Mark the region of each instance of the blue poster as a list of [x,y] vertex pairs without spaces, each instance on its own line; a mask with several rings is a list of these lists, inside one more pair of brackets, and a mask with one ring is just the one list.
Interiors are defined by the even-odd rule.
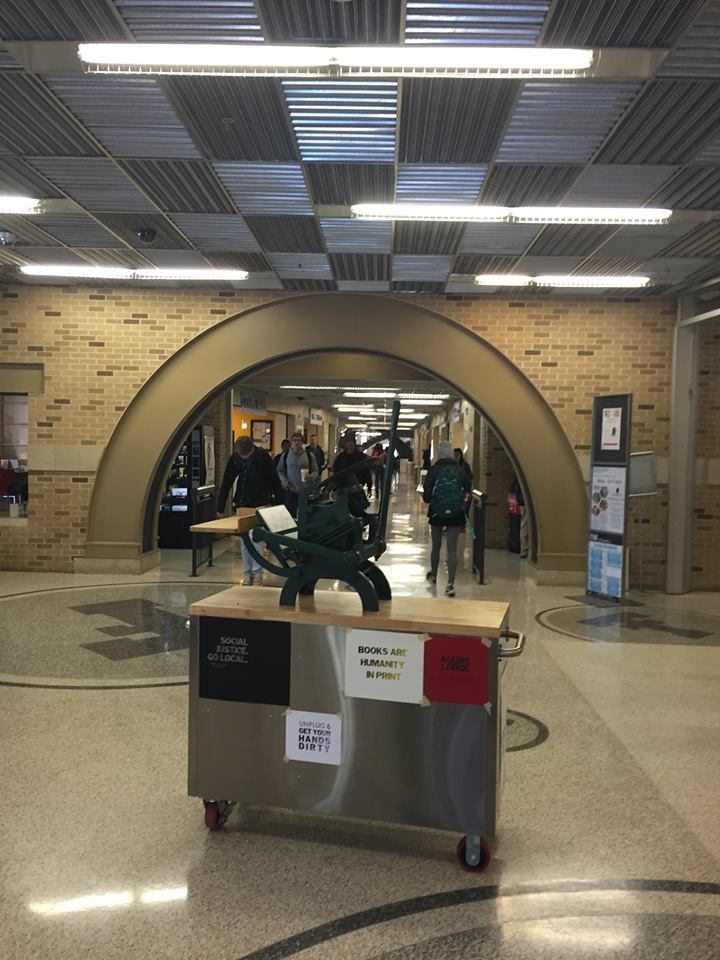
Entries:
[[623,566],[623,545],[616,544],[595,540],[591,540],[589,544],[587,589],[591,592],[619,599],[622,597]]

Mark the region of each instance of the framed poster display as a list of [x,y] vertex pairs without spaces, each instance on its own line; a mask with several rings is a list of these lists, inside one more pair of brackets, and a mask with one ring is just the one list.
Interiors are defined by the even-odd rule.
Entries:
[[261,448],[270,451],[273,447],[273,421],[262,419],[251,419],[251,438],[256,445]]

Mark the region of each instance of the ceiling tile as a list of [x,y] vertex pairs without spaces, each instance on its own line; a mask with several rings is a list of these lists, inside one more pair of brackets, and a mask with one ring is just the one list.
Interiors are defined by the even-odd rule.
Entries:
[[482,273],[510,273],[518,259],[514,257],[498,257],[462,254],[456,257],[452,269],[453,275],[476,275]]
[[111,4],[94,0],[4,0],[0,6],[0,38],[7,40],[29,41],[36,40],[48,41],[97,40],[127,40],[128,36],[121,19]]
[[112,160],[102,157],[87,158],[47,158],[32,160],[32,167],[61,189],[66,194],[82,206],[91,211],[116,211],[121,212],[154,211],[153,205],[143,193],[135,187]]
[[269,217],[249,216],[244,219],[263,249],[270,252],[277,251],[320,252],[324,250],[323,239],[315,219],[311,217],[291,217],[287,216]]
[[22,245],[52,246],[58,240],[44,229],[40,225],[45,218],[39,216],[25,217],[0,215],[0,229],[8,232],[16,237],[16,242]]
[[676,78],[720,78],[720,0],[712,0],[706,3],[683,3],[685,14],[690,10],[699,11],[696,17],[681,36],[661,67],[660,76]]
[[271,164],[214,163],[214,170],[242,214],[278,215],[313,215],[313,208],[300,164]]
[[709,164],[720,165],[720,137],[716,137],[708,141],[704,147],[692,157],[692,163],[703,164]]
[[547,225],[542,230],[527,252],[531,256],[588,256],[618,229],[614,226],[556,225]]
[[185,249],[151,249],[143,249],[144,256],[153,264],[158,267],[171,269],[182,268],[207,268],[207,262],[201,253],[195,250]]
[[461,252],[493,255],[519,255],[523,253],[541,229],[541,225],[531,224],[494,224],[472,223],[467,226],[460,248]]
[[337,290],[351,292],[386,292],[390,290],[390,285],[389,281],[344,280],[337,280]]
[[283,85],[291,121],[302,159],[306,161],[393,161],[395,157],[397,117],[397,82],[381,80],[334,81],[316,80],[286,80]]
[[36,77],[22,73],[4,72],[0,76],[0,152],[29,156],[92,156],[99,152],[79,125],[72,121],[53,100],[44,86]]
[[240,253],[234,251],[230,252],[208,252],[205,258],[212,266],[223,269],[240,269],[247,270],[252,273],[263,273],[273,270],[270,261],[263,253],[253,252]]
[[190,136],[170,104],[162,89],[154,79],[147,77],[119,76],[45,76],[45,81],[50,88],[94,135],[100,143],[116,157],[192,158],[200,155]]
[[[76,265],[87,263],[86,259],[78,253],[61,246],[25,246],[21,245],[14,248],[14,252],[24,260],[35,264],[52,265],[50,264]],[[48,282],[42,278],[39,278],[37,282]]]
[[673,219],[670,223],[659,225],[635,225],[622,227],[601,247],[600,254],[607,257],[625,257],[634,256],[648,258],[655,256],[679,238],[695,228],[692,222]]
[[547,275],[559,275],[571,273],[581,264],[584,258],[579,256],[525,256],[519,262],[515,272],[532,276]]
[[0,157],[0,193],[13,193],[42,199],[62,197],[62,193],[37,172],[25,161],[18,158],[8,157]]
[[635,257],[602,257],[598,256],[584,259],[577,271],[583,275],[621,275],[636,274],[643,275],[642,267],[646,258],[641,256]]
[[519,82],[512,80],[441,79],[416,78],[403,80],[400,132],[399,157],[401,163],[484,163],[492,161],[508,115],[519,91]]
[[455,0],[451,2],[442,2],[422,0],[407,0],[405,23],[405,44],[440,44],[533,46],[537,41],[550,5],[550,0],[492,0],[482,3],[477,0]]
[[465,229],[465,223],[443,222],[434,223],[427,221],[399,221],[395,223],[393,251],[397,253],[420,254],[454,254],[458,251]]
[[255,0],[270,43],[287,43],[319,42],[344,44],[367,43],[380,44],[401,42],[400,27],[402,16],[403,0],[355,0],[351,3],[322,0],[304,0],[300,3],[295,0]]
[[[187,248],[188,244],[165,217],[157,214],[103,213],[98,215],[98,219],[111,230],[131,246],[143,251],[156,249],[180,249]],[[137,231],[144,228],[149,228],[156,231],[156,239],[151,243],[144,243],[138,239]],[[117,241],[113,240],[112,246],[117,246]]]
[[720,221],[714,221],[701,225],[685,234],[667,247],[663,252],[663,258],[683,258],[690,257],[711,258],[720,256]]
[[335,253],[347,252],[352,253],[390,253],[392,248],[392,224],[388,222],[352,219],[322,219],[320,224],[328,251]]
[[476,201],[486,175],[487,167],[478,165],[429,165],[399,164],[395,195],[396,201],[409,202],[429,202],[472,203]]
[[449,273],[453,260],[452,256],[393,255],[392,264],[392,280],[444,281]]
[[702,6],[704,0],[589,0],[558,0],[549,19],[543,42],[548,46],[645,47],[664,47],[671,46],[694,15]]
[[395,170],[391,164],[363,163],[328,163],[314,162],[304,164],[304,169],[315,203],[321,205],[349,205],[362,202],[384,202],[393,200]]
[[688,277],[694,274],[705,266],[712,265],[714,260],[717,267],[717,253],[720,249],[720,237],[714,244],[715,253],[711,256],[704,258],[687,258],[679,256],[666,256],[651,259],[642,264],[642,272],[653,278],[656,282],[674,284],[680,283]]
[[283,289],[300,292],[310,292],[335,291],[337,288],[336,282],[331,279],[321,279],[319,278],[313,279],[288,278],[283,280]]
[[[676,209],[720,210],[720,166],[706,167],[692,167],[684,167],[659,193],[655,201],[658,205]],[[640,170],[648,169],[642,166]]]
[[320,253],[273,253],[270,258],[273,268],[281,278],[332,279],[332,271],[327,255]]
[[389,281],[391,272],[391,259],[389,255],[347,253],[330,255],[329,259],[334,276],[339,280]]
[[209,162],[197,160],[126,160],[121,163],[122,167],[159,207],[165,211],[171,210],[186,213],[222,214],[235,212]]
[[533,81],[525,84],[516,105],[499,149],[497,159],[501,163],[552,163],[581,164],[589,161],[640,90],[640,85],[631,83],[602,83],[590,81],[549,82]]
[[551,204],[560,202],[583,168],[581,166],[563,165],[503,164],[499,163],[494,165],[482,191],[481,200],[482,204],[512,205]]
[[118,240],[104,229],[100,224],[90,217],[80,214],[75,215],[45,214],[42,218],[42,229],[69,247],[118,247]]
[[265,77],[251,78],[235,77],[174,77],[164,80],[164,87],[193,137],[209,158],[220,160],[268,161],[292,161],[298,158],[294,137],[289,126],[280,81]]
[[259,251],[259,244],[240,216],[236,214],[199,214],[169,213],[170,217],[195,247],[204,250],[216,250],[225,251],[229,249],[240,251]]
[[680,164],[688,161],[716,136],[720,119],[720,84],[690,81],[654,81],[647,86],[643,93],[629,109],[597,157],[601,163],[627,163]]
[[262,41],[262,34],[254,3],[249,0],[168,0],[113,0],[137,40],[147,42],[237,42]]
[[571,188],[563,200],[563,205],[589,205],[624,206],[642,205],[652,197],[664,183],[670,179],[679,169],[674,166],[633,165],[603,165],[595,164],[589,168]]
[[435,282],[436,281],[408,280],[400,280],[391,282],[391,291],[398,293],[411,293],[440,294],[444,293],[445,285],[443,281]]

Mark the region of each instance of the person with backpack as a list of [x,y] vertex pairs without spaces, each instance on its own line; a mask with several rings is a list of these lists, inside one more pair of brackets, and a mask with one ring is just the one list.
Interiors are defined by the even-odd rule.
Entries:
[[320,476],[316,460],[309,448],[305,449],[303,445],[303,434],[296,432],[290,437],[290,450],[281,455],[276,469],[285,492],[285,503],[292,516],[296,518],[300,491]]
[[[237,483],[233,499],[233,508],[244,507],[260,507],[274,503],[281,503],[283,499],[283,491],[270,454],[263,449],[256,446],[248,435],[238,438],[235,449],[227,463],[217,501],[217,517],[222,517],[229,492],[237,479]],[[243,585],[262,585],[262,568],[250,554],[242,539],[241,546],[243,561]]]
[[446,533],[448,582],[444,593],[448,597],[455,597],[454,581],[457,567],[457,554],[459,537],[466,524],[465,504],[471,489],[471,482],[466,472],[454,461],[452,444],[448,441],[441,441],[438,445],[438,457],[426,475],[423,490],[423,501],[428,504],[428,518],[431,530],[431,568],[426,577],[431,584],[436,584],[443,534]]

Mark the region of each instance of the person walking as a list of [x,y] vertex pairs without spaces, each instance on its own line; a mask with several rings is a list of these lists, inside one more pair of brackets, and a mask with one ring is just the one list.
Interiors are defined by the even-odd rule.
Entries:
[[378,500],[380,498],[386,462],[386,455],[381,443],[376,443],[372,450],[372,456],[375,460],[375,464],[372,468],[372,474],[374,485],[375,495]]
[[369,467],[368,459],[363,452],[358,449],[354,437],[348,436],[342,442],[342,451],[335,459],[332,465],[332,487],[349,489],[349,507],[354,516],[362,517],[369,504],[363,488],[370,486],[372,479]]
[[309,448],[305,449],[303,445],[303,434],[296,432],[290,437],[290,449],[280,457],[277,468],[281,484],[285,491],[285,503],[292,516],[296,519],[300,491],[320,476],[316,460]]
[[309,450],[313,455],[317,464],[319,475],[321,475],[327,460],[325,452],[317,443],[317,435],[311,435],[308,447]]
[[465,459],[461,448],[453,448],[453,458],[455,462],[467,475],[472,487],[473,478],[473,474],[469,464]]
[[277,468],[280,460],[283,455],[287,453],[290,449],[291,444],[289,439],[286,438],[282,440],[280,452],[272,459],[277,470]]
[[457,567],[457,553],[459,536],[466,523],[465,503],[471,488],[471,482],[467,474],[453,459],[453,449],[450,441],[441,441],[438,445],[438,457],[426,475],[423,490],[423,501],[428,504],[428,520],[430,525],[432,546],[430,562],[431,568],[426,577],[431,584],[436,584],[443,534],[445,532],[446,540],[448,581],[445,592],[446,597],[455,597],[454,583]]
[[[244,507],[259,507],[283,501],[283,492],[277,472],[269,453],[255,445],[249,436],[243,436],[238,439],[234,450],[226,465],[217,501],[217,515],[220,519],[223,515],[228,495],[234,482],[237,480],[233,501],[233,508]],[[243,561],[243,585],[262,585],[262,568],[250,552],[241,538],[241,546]],[[250,535],[254,542],[253,531]]]

